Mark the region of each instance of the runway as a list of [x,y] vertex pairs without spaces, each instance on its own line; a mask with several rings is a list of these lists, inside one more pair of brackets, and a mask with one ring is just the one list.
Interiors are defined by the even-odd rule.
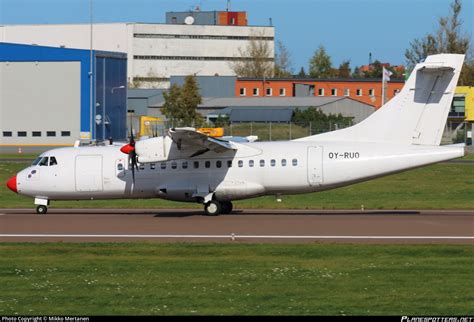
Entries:
[[158,210],[140,209],[57,209],[51,208],[47,215],[38,215],[31,209],[0,209],[0,242],[122,242],[139,241],[162,242],[247,242],[258,243],[262,242],[295,243],[321,242],[338,243],[399,243],[474,244],[474,211],[433,211],[429,210],[417,211],[404,210],[396,211],[292,210],[238,210],[231,214],[214,217],[203,216],[202,211],[180,209],[176,210],[162,209]]

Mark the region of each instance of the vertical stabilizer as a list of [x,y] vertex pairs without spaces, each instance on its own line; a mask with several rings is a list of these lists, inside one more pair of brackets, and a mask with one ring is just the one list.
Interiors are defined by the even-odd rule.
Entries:
[[343,141],[378,142],[401,144],[432,145],[439,145],[442,136],[453,97],[464,59],[464,55],[454,54],[441,54],[430,56],[422,63],[417,64],[411,74],[400,93],[393,98],[376,112],[363,121],[351,127],[335,131],[298,139],[304,141]]

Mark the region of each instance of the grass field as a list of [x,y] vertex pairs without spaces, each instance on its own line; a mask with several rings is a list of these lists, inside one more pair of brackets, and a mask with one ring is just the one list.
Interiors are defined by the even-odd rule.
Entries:
[[179,244],[118,243],[88,244],[59,243],[17,244],[2,243],[0,247],[0,315],[114,315],[338,315],[474,315],[474,289],[472,284],[474,251],[473,246],[412,245],[359,245],[303,244],[299,245]]
[[[473,189],[474,185],[474,164],[445,163],[426,167],[330,191],[309,194],[289,196],[283,196],[283,202],[277,203],[274,197],[265,197],[235,202],[235,208],[314,209],[360,209],[362,205],[367,209],[474,209]],[[198,204],[179,203],[155,199],[147,200],[66,201],[60,202],[52,202],[52,207],[59,208],[163,208],[187,208],[202,209]],[[17,163],[1,162],[0,167],[0,208],[33,208],[33,199],[19,196],[9,191],[5,184],[9,177],[28,165],[27,163]]]

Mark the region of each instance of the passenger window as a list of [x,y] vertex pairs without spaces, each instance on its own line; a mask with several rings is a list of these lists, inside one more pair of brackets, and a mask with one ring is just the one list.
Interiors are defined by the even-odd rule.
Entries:
[[260,160],[260,167],[264,167],[265,165],[265,160]]
[[249,160],[249,167],[253,167],[254,165],[254,161],[253,160]]
[[178,168],[177,167],[177,162],[173,161],[171,164],[171,168],[174,169]]
[[194,164],[194,168],[197,168],[195,169],[199,168],[199,161],[194,161],[193,166]]
[[145,165],[143,164],[139,164],[139,169],[141,170],[145,170]]
[[118,163],[117,166],[117,170],[119,171],[123,171],[124,169],[124,167],[122,163]]
[[230,168],[232,167],[232,160],[228,160],[227,163],[227,167]]
[[164,162],[163,161],[160,165],[161,169],[166,169],[166,163]]
[[183,161],[182,163],[182,167],[183,169],[187,169],[188,167],[188,162],[187,161]]
[[240,160],[238,162],[238,167],[243,167],[243,162],[244,161]]
[[150,164],[150,169],[153,170],[156,168],[156,165],[153,163]]
[[292,165],[295,166],[299,165],[298,164],[298,163],[297,159],[293,159],[292,161]]
[[282,159],[281,161],[281,165],[284,166],[286,166],[287,161],[285,160],[287,159]]
[[48,157],[43,157],[38,164],[40,166],[48,166]]
[[274,159],[273,158],[270,162],[271,166],[274,167],[275,167],[276,163],[276,160]]
[[205,161],[205,166],[206,168],[210,168],[210,166],[211,162],[209,161]]
[[221,168],[222,164],[222,162],[220,161],[216,161],[216,166],[217,168]]
[[57,162],[55,157],[50,157],[49,165],[52,166],[57,165]]

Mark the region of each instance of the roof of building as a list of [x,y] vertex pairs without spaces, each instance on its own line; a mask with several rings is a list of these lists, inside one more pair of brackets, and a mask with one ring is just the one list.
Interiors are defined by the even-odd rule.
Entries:
[[[297,82],[377,82],[381,83],[381,78],[310,78],[295,76],[296,77],[278,78],[265,78],[265,81],[263,78],[241,77],[237,78],[238,81],[263,81],[267,82],[274,81]],[[388,81],[391,83],[403,83],[406,81],[403,79],[397,79],[393,78]]]
[[283,109],[269,108],[242,108],[234,109],[236,108],[230,110],[229,119],[232,122],[290,122],[292,118],[294,110],[287,108]]

